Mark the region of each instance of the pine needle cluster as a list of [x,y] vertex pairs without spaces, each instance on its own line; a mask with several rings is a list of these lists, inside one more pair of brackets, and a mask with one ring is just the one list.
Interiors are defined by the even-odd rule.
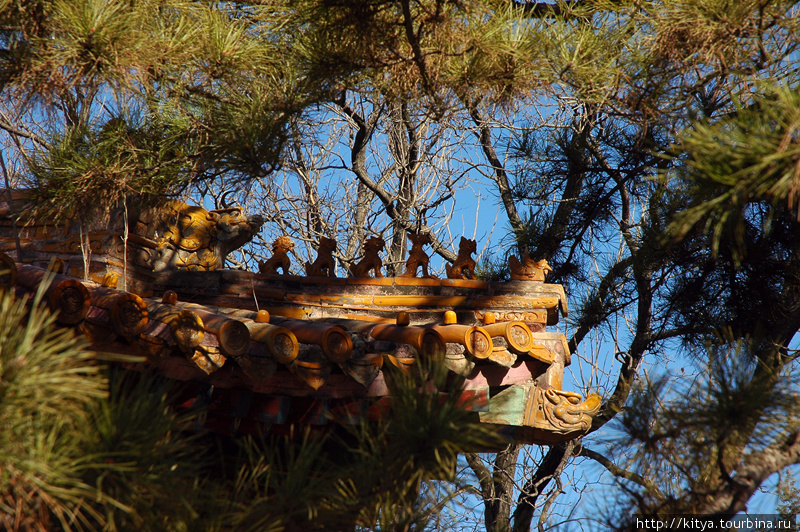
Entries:
[[99,515],[88,501],[95,501],[95,490],[82,479],[82,472],[93,460],[85,457],[80,444],[80,434],[89,426],[85,408],[93,401],[102,399],[106,392],[100,366],[93,364],[94,357],[85,350],[85,345],[69,333],[54,327],[54,317],[37,304],[29,311],[22,300],[16,300],[8,291],[0,294],[0,421],[4,428],[0,436],[0,502],[3,525],[10,530],[45,530],[56,524],[66,528],[86,525]]
[[181,502],[182,490],[191,490],[195,478],[193,464],[186,452],[187,438],[179,435],[176,419],[169,411],[167,399],[154,384],[108,373],[108,368],[86,344],[69,330],[55,326],[55,317],[41,305],[38,297],[29,304],[5,290],[0,296],[0,420],[4,428],[0,440],[0,525],[9,530],[111,530],[141,527],[146,530],[162,530],[185,509]]

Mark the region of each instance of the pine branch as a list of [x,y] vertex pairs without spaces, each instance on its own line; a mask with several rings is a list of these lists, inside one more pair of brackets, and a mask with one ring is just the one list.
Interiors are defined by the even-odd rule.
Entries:
[[563,17],[569,14],[571,9],[581,4],[579,0],[571,0],[561,3],[552,3],[533,1],[523,1],[513,0],[512,3],[514,6],[522,8],[526,15],[532,18],[550,18]]
[[601,307],[602,311],[597,313],[589,319],[584,318],[579,323],[579,325],[568,344],[570,352],[575,352],[583,339],[597,324],[605,320],[611,314],[611,308],[604,305],[604,301],[616,286],[618,280],[624,277],[625,272],[632,265],[633,261],[632,257],[627,257],[622,259],[609,268],[599,285],[594,295],[586,306],[592,308]]
[[761,451],[752,454],[745,459],[745,465],[736,469],[736,475],[720,490],[712,496],[708,496],[711,500],[706,503],[699,513],[715,514],[725,518],[747,509],[747,502],[768,477],[788,466],[800,463],[800,430],[795,430],[783,436],[782,441],[777,442]]

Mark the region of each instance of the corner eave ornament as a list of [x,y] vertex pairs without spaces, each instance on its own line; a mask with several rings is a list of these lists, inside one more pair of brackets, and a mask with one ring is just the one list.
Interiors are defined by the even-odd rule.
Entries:
[[[353,423],[363,416],[370,418],[385,412],[390,368],[413,372],[419,360],[440,359],[450,371],[464,377],[460,392],[476,418],[517,442],[551,444],[585,434],[600,406],[600,396],[591,393],[585,400],[577,393],[562,390],[564,368],[571,362],[565,335],[546,330],[568,311],[562,286],[544,283],[549,264],[526,257],[509,259],[512,282],[486,282],[475,279],[475,242],[462,237],[456,260],[446,267],[447,279],[431,278],[424,246],[430,243],[426,235],[411,235],[412,246],[403,276],[383,278],[381,254],[386,244],[379,236],[365,241],[363,258],[351,267],[348,278],[335,278],[334,239],[321,238],[316,261],[304,265],[305,277],[290,274],[293,243],[288,237],[279,237],[272,246],[273,256],[260,264],[260,273],[222,270],[226,255],[249,240],[264,222],[260,216],[245,216],[240,207],[212,211],[172,201],[159,211],[139,213],[131,223],[128,239],[119,225],[87,235],[92,246],[87,276],[76,230],[49,225],[43,220],[31,220],[17,234],[25,261],[19,259],[11,220],[20,206],[0,202],[0,277],[0,289],[15,289],[20,295],[35,293],[50,263],[57,273],[46,293],[49,305],[61,309],[59,326],[76,328],[102,351],[137,352],[147,358],[146,366],[174,379],[200,383],[198,391],[208,409],[206,424],[211,430],[257,432],[286,430],[297,424]],[[117,289],[119,279],[124,279],[126,290]]]

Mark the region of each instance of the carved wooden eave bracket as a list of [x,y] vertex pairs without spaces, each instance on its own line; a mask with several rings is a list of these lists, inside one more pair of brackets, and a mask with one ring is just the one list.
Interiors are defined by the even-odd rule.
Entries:
[[524,425],[543,430],[564,434],[585,433],[591,426],[593,417],[599,410],[601,403],[601,397],[597,394],[589,394],[585,400],[578,393],[559,390],[552,388],[547,389],[535,388],[531,392],[533,396],[529,398]]
[[590,394],[585,400],[577,393],[559,390],[553,388],[545,389],[532,384],[510,387],[493,396],[487,411],[479,413],[481,422],[498,426],[500,431],[519,441],[530,441],[543,444],[552,444],[578,437],[587,432],[591,426],[593,417],[599,410],[602,398],[596,394]]

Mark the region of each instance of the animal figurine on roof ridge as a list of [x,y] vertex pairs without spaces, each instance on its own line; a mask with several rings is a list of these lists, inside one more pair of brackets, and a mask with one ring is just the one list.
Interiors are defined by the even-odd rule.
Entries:
[[353,277],[369,277],[369,272],[374,270],[375,278],[383,278],[381,270],[383,264],[378,254],[381,251],[385,249],[385,243],[383,239],[379,237],[370,237],[364,244],[365,253],[363,258],[357,263],[351,267],[350,272]]
[[314,262],[305,264],[305,271],[307,276],[325,276],[336,277],[335,264],[335,260],[332,255],[336,248],[336,240],[323,236],[320,239],[317,253],[317,257]]
[[545,258],[538,261],[533,261],[527,252],[526,252],[522,254],[522,260],[517,259],[517,257],[513,255],[509,257],[509,262],[510,276],[511,280],[538,281],[544,281],[546,274],[553,271]]
[[283,275],[289,273],[289,269],[291,262],[288,254],[294,247],[294,242],[287,236],[280,236],[272,244],[273,255],[266,261],[259,261],[259,272],[263,275],[277,274],[280,267],[283,271]]
[[471,256],[477,250],[477,244],[475,240],[468,239],[462,236],[460,241],[458,254],[452,265],[448,264],[446,268],[448,278],[453,279],[475,279],[475,268],[476,262]]
[[429,234],[419,234],[409,233],[408,237],[412,244],[406,264],[405,272],[401,277],[416,277],[417,270],[422,267],[422,278],[430,278],[428,269],[429,259],[428,255],[423,250],[423,246],[431,243]]

